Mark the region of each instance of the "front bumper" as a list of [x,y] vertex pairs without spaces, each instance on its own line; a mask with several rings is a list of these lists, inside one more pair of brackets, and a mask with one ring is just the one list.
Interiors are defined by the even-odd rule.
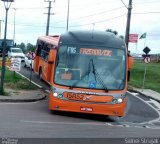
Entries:
[[49,109],[52,110],[64,111],[75,112],[84,113],[95,114],[108,115],[113,116],[117,116],[121,117],[124,116],[124,113],[126,105],[126,99],[125,97],[122,103],[115,104],[99,103],[93,102],[95,103],[89,102],[83,102],[67,100],[63,100],[53,97],[52,94],[50,94],[49,99]]

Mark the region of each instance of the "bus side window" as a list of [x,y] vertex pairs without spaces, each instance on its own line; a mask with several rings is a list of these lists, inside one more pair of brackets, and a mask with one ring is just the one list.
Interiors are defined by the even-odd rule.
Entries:
[[48,61],[48,52],[47,52],[44,50],[43,51],[42,49],[41,54],[40,56],[45,60]]
[[37,53],[36,51],[38,57],[39,55],[40,57],[41,53],[42,45],[40,44],[38,44],[37,49]]

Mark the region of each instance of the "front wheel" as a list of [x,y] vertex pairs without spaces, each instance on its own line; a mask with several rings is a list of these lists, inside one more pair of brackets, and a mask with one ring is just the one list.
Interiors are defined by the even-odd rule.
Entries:
[[39,79],[42,80],[42,71],[40,67],[39,74]]
[[26,67],[26,63],[24,63],[24,67]]

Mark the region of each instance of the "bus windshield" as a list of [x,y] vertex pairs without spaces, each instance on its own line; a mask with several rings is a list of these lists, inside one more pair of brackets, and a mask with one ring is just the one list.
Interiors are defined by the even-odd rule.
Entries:
[[93,89],[97,89],[118,90],[123,89],[125,85],[125,68],[126,70],[125,64],[126,60],[125,55],[125,49],[115,48],[98,47],[92,46],[77,46],[65,45],[61,45],[59,48],[57,57],[56,61],[56,65],[54,79],[55,84],[66,86],[70,87],[71,88],[75,87]]

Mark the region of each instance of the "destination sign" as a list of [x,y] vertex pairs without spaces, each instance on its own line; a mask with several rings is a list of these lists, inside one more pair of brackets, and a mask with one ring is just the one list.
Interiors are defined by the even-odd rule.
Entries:
[[67,53],[74,54],[81,54],[86,55],[101,56],[112,56],[112,51],[107,49],[93,48],[80,48],[80,49],[76,47],[68,47],[67,52]]
[[111,50],[97,49],[81,48],[80,50],[80,54],[92,55],[101,56],[112,56],[112,51]]

